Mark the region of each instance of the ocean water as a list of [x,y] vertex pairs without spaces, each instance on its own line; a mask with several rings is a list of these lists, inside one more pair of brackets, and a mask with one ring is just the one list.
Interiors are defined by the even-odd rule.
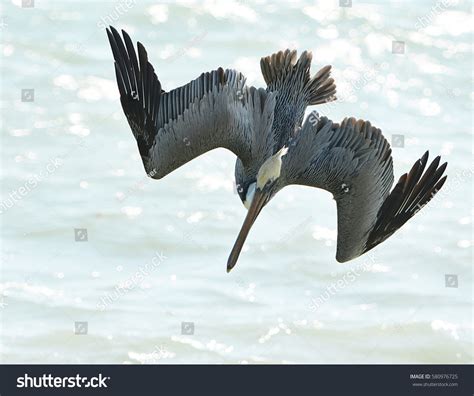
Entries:
[[[203,1],[156,2],[138,1],[36,1],[33,7],[21,7],[21,0],[1,2],[1,277],[0,281],[1,363],[98,363],[465,363],[473,360],[472,285],[472,52],[471,4],[467,1],[352,1],[352,7],[340,7],[338,1]],[[134,41],[142,41],[166,91],[219,66],[236,68],[247,76],[249,85],[264,86],[258,59],[284,48],[313,51],[313,72],[331,63],[340,101],[315,109],[336,121],[350,115],[369,120],[400,146],[392,148],[396,179],[428,149],[448,162],[448,181],[441,193],[399,232],[367,255],[342,265],[335,261],[336,209],[329,193],[311,188],[289,187],[280,192],[263,211],[252,230],[236,268],[228,275],[225,270],[227,258],[246,213],[233,188],[234,156],[223,149],[214,150],[158,181],[146,178],[134,140],[120,106],[110,49],[103,26],[110,24],[127,30]]]

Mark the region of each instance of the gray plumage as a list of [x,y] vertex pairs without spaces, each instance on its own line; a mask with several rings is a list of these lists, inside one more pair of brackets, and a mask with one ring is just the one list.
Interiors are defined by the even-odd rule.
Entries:
[[219,69],[206,73],[187,84],[168,92],[164,92],[142,44],[137,45],[138,57],[127,33],[122,31],[123,39],[112,26],[107,33],[115,60],[115,70],[123,109],[136,139],[146,172],[152,178],[159,179],[200,155],[217,147],[227,148],[237,156],[235,175],[237,190],[241,199],[249,208],[246,219],[229,258],[228,271],[233,268],[249,230],[261,210],[278,191],[290,184],[306,185],[324,189],[332,193],[336,201],[338,216],[338,235],[336,259],[342,262],[358,257],[389,237],[430,200],[445,182],[446,176],[442,177],[447,163],[439,166],[440,158],[436,158],[426,170],[428,152],[416,162],[409,173],[402,176],[391,192],[394,179],[390,146],[380,131],[368,122],[352,118],[346,119],[339,124],[313,113],[304,121],[306,107],[335,100],[336,87],[330,75],[331,66],[325,66],[311,78],[310,71],[312,55],[305,50],[298,59],[295,51],[285,50],[261,59],[261,68],[267,89],[246,86],[245,76],[236,71]]

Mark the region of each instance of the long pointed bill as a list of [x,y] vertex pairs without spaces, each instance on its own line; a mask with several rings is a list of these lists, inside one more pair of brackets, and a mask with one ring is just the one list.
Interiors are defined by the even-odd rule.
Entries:
[[227,264],[227,272],[230,272],[235,265],[242,249],[243,245],[252,226],[256,219],[266,202],[267,194],[262,192],[261,190],[257,189],[255,193],[243,224],[233,248],[230,254]]

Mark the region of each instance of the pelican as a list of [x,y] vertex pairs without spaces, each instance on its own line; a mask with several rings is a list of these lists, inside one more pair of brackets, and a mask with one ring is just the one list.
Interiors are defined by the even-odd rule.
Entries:
[[346,118],[338,124],[314,112],[304,120],[305,111],[308,106],[321,104],[335,100],[336,86],[330,75],[331,66],[325,66],[311,77],[310,71],[312,53],[304,51],[298,58],[295,50],[281,51],[261,59],[260,66],[267,88],[247,87],[245,77],[236,70],[219,68],[202,74],[190,83],[169,91],[164,90],[148,59],[144,46],[138,41],[136,52],[128,34],[122,30],[122,37],[114,27],[106,29],[115,62],[115,71],[122,107],[136,141],[146,173],[153,179],[160,179],[189,161],[215,148],[225,148],[236,154],[235,179],[238,195],[248,211],[227,263],[227,273],[234,267],[251,228],[262,209],[283,187],[290,185],[300,185],[320,188],[331,192],[337,204],[337,244],[336,261],[343,262],[359,257],[387,239],[433,198],[443,185],[447,176],[443,176],[447,163],[440,165],[440,156],[436,157],[427,168],[428,151],[416,161],[409,172],[402,175],[391,190],[394,180],[391,148],[379,129],[367,121]]

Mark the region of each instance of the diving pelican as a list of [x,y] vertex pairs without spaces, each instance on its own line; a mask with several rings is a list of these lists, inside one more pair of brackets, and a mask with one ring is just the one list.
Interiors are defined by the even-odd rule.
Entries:
[[287,49],[261,59],[260,66],[267,88],[259,88],[246,85],[245,77],[235,70],[219,68],[202,74],[191,82],[168,92],[164,91],[142,44],[137,42],[137,53],[128,34],[122,30],[122,36],[111,26],[107,33],[115,61],[115,71],[122,107],[137,143],[146,173],[154,179],[160,179],[179,167],[200,155],[219,147],[228,149],[236,155],[235,180],[239,196],[248,211],[227,263],[228,272],[234,267],[250,229],[264,206],[286,185],[300,185],[316,187],[332,192],[337,206],[337,262],[345,262],[364,254],[388,238],[430,201],[443,185],[447,176],[443,176],[447,163],[441,164],[438,155],[427,168],[428,151],[416,161],[410,171],[401,176],[393,188],[394,181],[391,148],[379,129],[367,121],[346,118],[339,124],[314,112],[304,120],[306,107],[335,100],[336,87],[330,75],[331,66],[325,66],[312,77],[310,73],[312,53],[304,51],[298,59],[296,51]]

